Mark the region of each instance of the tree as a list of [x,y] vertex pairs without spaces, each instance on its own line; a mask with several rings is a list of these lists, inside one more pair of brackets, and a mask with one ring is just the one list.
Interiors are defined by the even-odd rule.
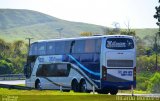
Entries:
[[5,59],[10,56],[11,52],[10,49],[11,51],[11,46],[10,48],[11,44],[6,42],[2,39],[0,39],[0,58],[5,58]]
[[92,36],[93,35],[92,32],[81,32],[80,35],[83,36]]
[[123,35],[127,35],[136,36],[136,35],[135,31],[130,31],[132,30],[128,31],[121,31],[120,33]]
[[120,32],[120,24],[117,22],[113,22],[112,25],[114,26],[113,31],[113,32],[118,33]]
[[156,72],[152,78],[150,78],[150,83],[148,87],[148,90],[153,93],[160,93],[160,73]]
[[120,33],[123,35],[127,35],[136,36],[136,32],[133,30],[131,30],[130,24],[129,20],[127,23],[123,23],[126,25],[127,29],[123,30],[122,29]]
[[13,50],[13,56],[14,58],[18,56],[20,56],[21,57],[24,51],[25,53],[27,50],[25,46],[25,45],[24,41],[20,40],[16,40],[18,41],[14,41],[12,45],[12,50],[13,48],[12,52]]
[[[158,47],[158,46],[157,42],[158,38],[160,35],[160,6],[156,6],[155,9],[156,9],[156,13],[153,17],[159,21],[156,23],[159,27],[159,32],[155,33],[156,34],[155,37],[155,45],[156,59],[156,68],[159,69],[157,67],[158,63],[158,59],[157,61],[158,55],[158,51],[157,53],[158,49],[157,51]],[[160,2],[160,0],[159,0],[159,4]]]
[[12,56],[11,60],[14,66],[15,71],[14,69],[15,73],[17,73],[22,72],[23,68],[24,65],[26,61],[27,53],[28,50],[26,49],[28,49],[27,46],[24,41],[20,40],[16,40],[18,41],[14,41],[12,44]]
[[9,43],[2,39],[0,39],[0,74],[4,74],[17,73],[22,73],[23,67],[26,61],[27,54],[28,50],[28,43],[27,45],[24,41],[20,40],[14,41],[13,43]]
[[129,33],[131,29],[130,27],[130,23],[128,19],[127,23],[123,23],[126,25],[128,32]]

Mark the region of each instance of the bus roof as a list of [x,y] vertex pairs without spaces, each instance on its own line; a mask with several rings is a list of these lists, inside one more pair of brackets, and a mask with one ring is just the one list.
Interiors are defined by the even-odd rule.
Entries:
[[133,36],[125,35],[103,35],[99,36],[93,36],[81,37],[67,38],[51,39],[45,40],[39,40],[32,43],[37,43],[38,41],[38,43],[42,42],[46,42],[59,41],[64,41],[75,40],[88,39],[96,39],[109,37],[107,38],[119,38],[123,37],[128,38],[133,38]]

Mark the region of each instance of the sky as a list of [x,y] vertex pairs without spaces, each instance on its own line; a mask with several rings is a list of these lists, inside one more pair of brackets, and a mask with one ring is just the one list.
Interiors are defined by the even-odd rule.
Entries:
[[157,20],[153,18],[153,16],[156,12],[155,7],[156,6],[160,5],[157,0],[0,0],[0,8],[6,9],[25,9],[32,10],[40,12],[65,20],[71,21],[88,23],[93,24],[100,25],[108,27],[114,27],[112,23],[119,23],[121,29],[122,28],[127,28],[128,22],[131,29],[132,28],[159,28],[156,24]]

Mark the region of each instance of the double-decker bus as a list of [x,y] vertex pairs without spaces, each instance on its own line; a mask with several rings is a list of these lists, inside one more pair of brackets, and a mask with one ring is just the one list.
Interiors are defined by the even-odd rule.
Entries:
[[29,50],[29,54],[27,60],[27,62],[24,68],[24,72],[26,77],[26,83],[25,81],[27,87],[31,87],[39,89],[59,89],[60,87],[64,90],[72,90],[76,92],[84,92],[92,90],[93,86],[97,92],[102,93],[109,93],[113,95],[117,94],[118,90],[127,90],[131,88],[136,86],[136,48],[135,41],[134,37],[125,35],[107,35],[105,36],[96,36],[76,38],[67,38],[59,39],[45,40],[39,41],[32,43]]

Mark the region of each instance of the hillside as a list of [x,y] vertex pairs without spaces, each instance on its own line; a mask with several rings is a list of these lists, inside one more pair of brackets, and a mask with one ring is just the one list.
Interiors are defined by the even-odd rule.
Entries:
[[0,9],[0,37],[5,39],[9,41],[20,39],[24,40],[27,37],[32,37],[36,40],[41,39],[45,39],[58,38],[59,36],[59,34],[57,30],[55,29],[59,28],[63,28],[62,33],[63,37],[74,37],[79,36],[80,31],[81,32],[88,31],[96,33],[102,33],[102,26],[100,26],[89,24],[76,22],[72,22],[59,19],[42,13],[34,11],[29,10],[25,10],[7,9]]
[[144,29],[132,29],[135,30],[137,36],[141,37],[139,38],[144,38],[146,36],[151,36],[156,35],[154,34],[158,32],[158,27],[157,29],[155,28],[146,28]]
[[[87,31],[92,32],[95,34],[103,34],[103,26],[101,26],[90,24],[85,23],[73,22],[63,20],[47,15],[39,12],[28,10],[7,9],[0,9],[0,38],[2,38],[6,40],[7,41],[11,41],[20,39],[21,40],[25,40],[26,37],[31,37],[35,39],[33,40],[47,39],[58,38],[59,36],[59,32],[58,34],[57,28],[63,28],[62,32],[61,32],[63,37],[78,37],[81,32],[85,32]],[[158,30],[156,29],[135,29],[136,32],[138,36],[139,36],[142,38],[146,36],[147,35],[152,35]]]

